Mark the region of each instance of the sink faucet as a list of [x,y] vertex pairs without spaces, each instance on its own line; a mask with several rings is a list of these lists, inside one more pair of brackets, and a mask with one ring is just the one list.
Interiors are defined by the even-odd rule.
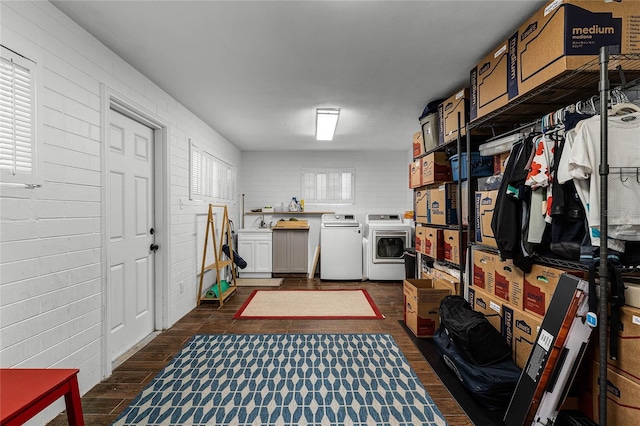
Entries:
[[266,226],[266,224],[264,220],[264,214],[261,215],[261,216],[259,228],[265,228]]

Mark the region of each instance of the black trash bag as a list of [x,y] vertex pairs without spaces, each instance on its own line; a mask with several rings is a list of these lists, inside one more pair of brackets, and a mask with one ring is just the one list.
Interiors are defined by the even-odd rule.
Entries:
[[[243,258],[239,256],[237,252],[234,249],[233,254],[233,261],[240,269],[244,269],[247,267],[247,263]],[[222,246],[222,251],[227,257],[231,258],[228,245],[226,245],[226,244]]]

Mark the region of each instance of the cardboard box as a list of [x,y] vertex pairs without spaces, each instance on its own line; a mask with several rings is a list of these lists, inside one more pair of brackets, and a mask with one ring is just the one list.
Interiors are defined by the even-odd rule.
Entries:
[[[445,229],[443,232],[444,259],[452,263],[460,265],[460,231],[456,230],[451,230]],[[462,232],[463,259],[466,255],[467,237],[466,232]]]
[[544,317],[560,277],[566,271],[547,266],[534,264],[530,272],[524,275],[524,284],[523,307],[524,311],[530,312]]
[[423,253],[432,258],[441,260],[444,259],[444,251],[443,230],[441,229],[430,227],[425,227],[425,244],[424,248]]
[[450,294],[460,294],[460,288],[459,279],[443,271],[435,269],[432,269],[432,277],[434,284],[434,288],[441,289],[446,289],[452,292]]
[[472,121],[496,110],[506,105],[509,100],[508,85],[509,58],[508,51],[509,40],[505,40],[483,58],[470,72],[470,120]]
[[492,191],[477,191],[475,195],[475,218],[476,224],[475,228],[476,232],[476,243],[491,247],[497,247],[496,241],[491,226],[491,222],[495,208],[498,190]]
[[422,185],[426,185],[449,181],[451,180],[451,166],[448,160],[445,152],[433,152],[421,158],[422,164]]
[[436,186],[428,187],[428,223],[439,225],[453,225],[457,224],[457,216],[456,197],[457,185],[453,181]]
[[638,25],[638,1],[610,2],[574,0],[554,0],[549,2],[518,28],[517,37],[509,41],[510,56],[516,51],[516,57],[511,59],[509,78],[510,99],[526,94],[551,80],[578,68],[597,58],[601,46],[612,46],[609,53],[640,53],[640,29]]
[[640,357],[637,355],[640,354],[640,309],[629,306],[624,306],[620,308],[620,319],[622,323],[622,330],[618,330],[618,359],[614,361],[607,357],[609,367],[614,368],[630,376],[640,384]]
[[494,254],[481,251],[482,250],[472,250],[473,264],[473,277],[471,285],[478,287],[486,291],[490,294],[494,294],[494,264],[495,260],[498,256]]
[[[456,140],[458,136],[458,126],[460,125],[460,137],[466,136],[466,124],[469,120],[469,89],[465,88],[457,92],[446,100],[438,107],[439,121],[439,130],[440,134],[439,139],[443,144]],[[458,121],[458,113],[460,113],[460,123]]]
[[428,115],[419,121],[422,128],[422,132],[425,150],[430,151],[438,147],[437,146],[442,144],[439,140],[439,127],[438,112],[433,113]]
[[416,222],[425,224],[429,223],[428,195],[428,188],[422,188],[415,191],[414,192],[415,206],[414,208],[416,216]]
[[625,287],[625,304],[633,307],[640,308],[640,283],[637,277],[625,277],[624,281]]
[[414,159],[426,153],[423,137],[422,131],[420,131],[413,134],[413,155]]
[[[632,379],[607,367],[607,424],[618,426],[634,426],[638,425],[640,409],[640,384]],[[591,372],[591,385],[590,392],[585,392],[581,394],[581,400],[585,397],[590,397],[590,400],[584,401],[580,401],[580,409],[597,423],[599,423],[599,362],[593,362],[593,366]]]
[[405,279],[403,284],[404,302],[405,306],[404,313],[404,321],[408,328],[412,330],[417,337],[432,337],[439,326],[439,309],[440,303],[444,297],[450,294],[450,291],[445,289],[435,289],[432,280],[414,279]]
[[502,302],[493,296],[481,289],[477,287],[470,286],[468,290],[468,300],[472,308],[476,311],[484,314],[489,321],[496,329],[502,333]]
[[507,153],[503,153],[494,155],[494,174],[503,173],[504,173],[506,165],[506,161],[508,160],[510,153],[511,152],[505,152]]
[[539,330],[542,323],[542,318],[513,307],[503,303],[503,320],[502,331],[503,335],[512,349],[512,358],[514,362],[519,368],[523,369],[526,364]]
[[426,233],[426,227],[423,226],[418,224],[415,228],[415,248],[416,252],[425,254],[424,253]]
[[523,281],[524,275],[522,271],[513,264],[512,260],[503,260],[497,255],[494,259],[494,295],[507,302],[519,309],[523,309]]
[[421,170],[422,160],[416,160],[416,161],[409,163],[409,188],[413,189],[422,186],[422,168]]

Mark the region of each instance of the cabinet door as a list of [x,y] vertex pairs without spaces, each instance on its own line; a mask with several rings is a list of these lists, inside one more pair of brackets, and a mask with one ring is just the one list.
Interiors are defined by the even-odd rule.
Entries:
[[256,258],[254,252],[255,242],[250,240],[246,241],[239,240],[238,241],[238,252],[239,256],[243,258],[247,263],[247,267],[239,272],[256,272],[257,270]]
[[289,231],[278,230],[273,232],[272,243],[272,260],[273,272],[278,273],[282,273],[289,272],[288,245],[288,237]]
[[272,272],[272,241],[255,241],[254,252],[255,272],[264,272],[268,273]]
[[297,273],[307,273],[308,265],[308,231],[304,230],[289,231],[290,237],[290,271]]

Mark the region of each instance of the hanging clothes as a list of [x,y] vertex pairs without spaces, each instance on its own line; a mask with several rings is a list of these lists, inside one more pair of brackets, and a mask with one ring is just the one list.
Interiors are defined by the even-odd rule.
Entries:
[[505,259],[513,259],[514,264],[526,273],[531,270],[532,262],[526,242],[527,238],[529,206],[531,192],[529,187],[524,185],[527,175],[526,167],[532,150],[534,136],[532,135],[514,145],[508,160],[501,185],[496,200],[496,207],[492,218],[491,225],[501,257]]
[[[635,172],[626,175],[623,173],[610,175],[608,180],[609,186],[608,192],[609,204],[607,212],[608,222],[608,236],[614,240],[609,242],[608,246],[620,252],[624,252],[624,240],[640,241],[640,184],[635,173],[640,162],[640,112],[608,117],[608,138],[609,144],[608,161],[612,168],[629,167]],[[580,198],[586,201],[585,206],[593,245],[600,246],[600,176],[598,168],[600,164],[600,117],[595,117],[583,121],[577,131],[568,165],[569,173],[576,180],[589,182]]]

